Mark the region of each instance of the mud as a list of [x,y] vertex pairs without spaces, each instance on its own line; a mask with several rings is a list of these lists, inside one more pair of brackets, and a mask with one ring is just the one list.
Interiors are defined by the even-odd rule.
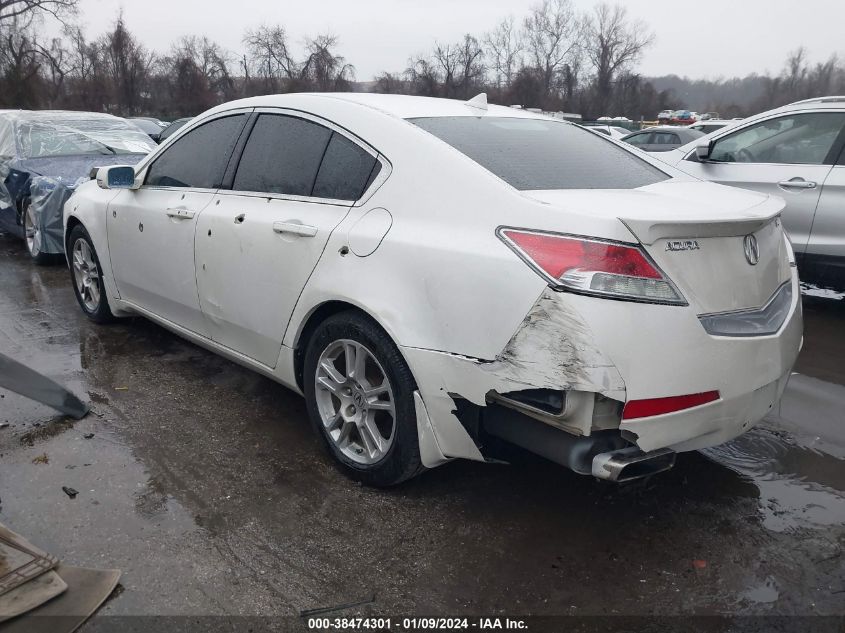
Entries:
[[[680,456],[674,470],[641,483],[619,486],[577,476],[538,458],[522,455],[510,466],[456,461],[396,489],[384,492],[360,487],[336,472],[310,429],[301,399],[282,387],[181,340],[145,320],[135,319],[104,327],[86,322],[75,303],[65,267],[35,268],[25,258],[19,241],[0,237],[0,350],[70,387],[92,405],[92,414],[70,426],[58,420],[50,409],[0,391],[0,450],[0,521],[69,564],[121,569],[124,590],[103,607],[106,614],[178,614],[293,615],[304,609],[351,602],[375,594],[375,601],[356,610],[363,614],[616,614],[843,615],[845,602],[845,302],[807,297],[805,347],[781,408],[755,430],[723,447]],[[48,464],[32,464],[33,457],[47,452]],[[80,491],[73,500],[62,491],[62,485]]]

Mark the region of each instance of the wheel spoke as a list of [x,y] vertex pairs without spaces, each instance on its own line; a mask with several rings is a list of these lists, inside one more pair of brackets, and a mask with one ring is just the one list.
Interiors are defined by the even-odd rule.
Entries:
[[374,434],[373,430],[367,420],[365,419],[364,423],[359,426],[358,429],[365,449],[370,457],[375,457],[376,455],[381,453],[381,442],[379,441],[381,437],[377,432]]
[[367,406],[370,410],[387,411],[393,411],[393,404],[389,401],[376,400],[372,401],[368,401]]
[[326,428],[329,432],[336,430],[343,422],[343,418],[338,411],[332,418],[327,421],[324,420],[324,424]]
[[328,391],[336,395],[340,395],[341,387],[332,377],[328,376],[320,376],[317,380],[319,386]]
[[346,378],[341,374],[333,364],[333,363],[327,360],[323,360],[320,364],[320,368],[335,384],[339,386],[346,382]]
[[341,448],[346,448],[350,443],[350,435],[352,430],[355,426],[353,422],[344,421],[336,440],[337,445]]
[[348,342],[344,345],[345,369],[346,377],[351,380],[357,380],[356,371],[357,359],[361,350],[353,342]]

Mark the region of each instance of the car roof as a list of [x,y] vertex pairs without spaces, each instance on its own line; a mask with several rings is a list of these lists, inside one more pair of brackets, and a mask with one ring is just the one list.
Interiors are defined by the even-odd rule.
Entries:
[[[403,119],[433,117],[479,116],[485,110],[469,105],[468,101],[430,97],[389,94],[367,93],[294,93],[270,95],[246,98],[228,103],[213,109],[214,112],[240,107],[291,107],[304,100],[316,98],[329,99],[372,108],[392,117]],[[518,118],[550,119],[551,117],[521,109],[488,104],[485,115]]]

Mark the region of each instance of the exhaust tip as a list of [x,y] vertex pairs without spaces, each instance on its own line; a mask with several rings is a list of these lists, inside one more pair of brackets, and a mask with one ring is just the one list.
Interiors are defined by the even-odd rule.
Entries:
[[675,462],[676,453],[668,448],[659,449],[645,453],[635,446],[598,454],[592,460],[592,475],[598,478],[621,483],[642,478],[671,469]]

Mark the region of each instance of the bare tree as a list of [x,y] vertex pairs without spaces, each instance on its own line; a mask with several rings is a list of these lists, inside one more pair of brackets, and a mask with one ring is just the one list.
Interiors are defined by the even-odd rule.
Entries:
[[587,18],[585,28],[585,43],[586,57],[593,66],[595,73],[596,110],[601,115],[605,114],[613,91],[613,82],[616,75],[632,66],[640,57],[642,53],[654,40],[654,36],[642,22],[629,19],[626,8],[622,5],[610,5],[603,3],[595,7],[593,14]]
[[337,37],[327,34],[308,40],[306,46],[308,57],[301,66],[299,77],[303,89],[315,89],[319,91],[334,91],[349,90],[355,75],[355,67],[345,61],[344,57],[336,54],[333,49],[337,44]]
[[13,22],[19,19],[48,14],[62,21],[76,14],[79,0],[0,0],[0,23]]
[[143,47],[127,29],[123,17],[119,15],[113,30],[105,34],[100,40],[112,89],[113,109],[123,115],[137,114],[143,111],[148,74],[155,57]]
[[545,97],[555,92],[560,78],[566,67],[576,65],[581,54],[582,34],[582,21],[576,13],[571,0],[544,0],[541,4],[534,6],[524,21],[523,29],[526,51],[532,64],[540,76]]
[[523,51],[523,43],[521,35],[515,24],[515,19],[511,16],[502,21],[494,30],[485,34],[483,41],[486,54],[491,63],[496,83],[496,87],[500,89],[511,84],[518,69],[521,65],[521,58]]
[[247,31],[243,40],[247,50],[247,57],[244,65],[246,70],[247,62],[251,66],[252,74],[263,79],[264,83],[264,90],[268,92],[276,92],[281,91],[284,85],[298,79],[300,70],[299,64],[295,61],[290,50],[286,30],[280,25],[273,26],[262,26],[256,29]]

